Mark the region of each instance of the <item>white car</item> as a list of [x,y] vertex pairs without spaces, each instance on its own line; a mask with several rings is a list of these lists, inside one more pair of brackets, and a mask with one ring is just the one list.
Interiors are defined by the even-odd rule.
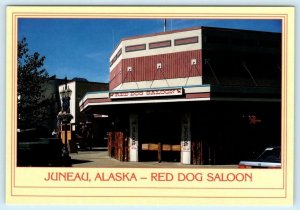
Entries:
[[261,155],[257,156],[259,157],[254,160],[248,161],[240,161],[238,168],[281,168],[281,151],[280,147],[268,147],[263,151]]

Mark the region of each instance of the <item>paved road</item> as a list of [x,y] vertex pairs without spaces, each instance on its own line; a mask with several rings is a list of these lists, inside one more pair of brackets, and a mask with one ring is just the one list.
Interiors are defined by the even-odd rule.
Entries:
[[122,162],[112,158],[108,156],[108,154],[107,150],[101,151],[102,150],[94,151],[96,150],[92,151],[80,151],[77,153],[71,153],[72,162],[72,166],[75,167],[110,167],[133,168],[187,168],[237,168],[237,166],[235,165],[224,165],[220,166],[216,165],[212,166],[213,165],[187,165],[176,162],[160,162],[162,163],[154,162]]

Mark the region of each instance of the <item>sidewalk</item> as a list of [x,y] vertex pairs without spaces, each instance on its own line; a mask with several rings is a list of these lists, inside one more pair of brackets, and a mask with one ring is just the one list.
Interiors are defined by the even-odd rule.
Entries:
[[114,167],[127,168],[237,168],[237,165],[188,165],[182,164],[178,162],[163,162],[159,163],[154,161],[148,162],[122,162],[112,158],[108,156],[108,154],[107,150],[105,150],[97,148],[97,150],[87,151],[80,151],[77,153],[71,153],[70,155],[72,159],[72,167],[89,167],[93,168],[95,167],[99,168],[106,167],[111,167],[116,168]]

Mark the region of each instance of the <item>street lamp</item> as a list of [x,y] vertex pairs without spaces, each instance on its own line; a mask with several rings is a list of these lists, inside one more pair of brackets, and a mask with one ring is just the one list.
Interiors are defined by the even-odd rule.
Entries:
[[62,99],[61,107],[62,107],[60,112],[58,114],[58,119],[61,123],[62,126],[64,123],[64,145],[62,153],[63,158],[65,158],[65,160],[69,160],[70,157],[69,156],[68,144],[67,133],[67,128],[68,124],[73,117],[70,113],[70,99],[72,92],[70,88],[68,87],[67,82],[67,77],[65,77],[65,85],[63,89],[63,90],[60,91],[61,101]]

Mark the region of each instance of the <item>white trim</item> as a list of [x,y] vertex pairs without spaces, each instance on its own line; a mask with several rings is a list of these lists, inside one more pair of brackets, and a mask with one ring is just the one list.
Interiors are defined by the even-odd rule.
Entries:
[[113,64],[114,65],[110,66],[110,71],[111,73],[113,69],[120,63],[123,58],[122,59],[122,55],[121,54]]
[[114,57],[116,56],[120,49],[122,49],[122,53],[116,60],[113,64],[113,65],[110,66],[110,72],[116,67],[122,58],[124,52],[122,42],[121,42],[110,57],[109,62],[109,66],[111,62]]
[[104,106],[113,105],[130,104],[135,104],[152,103],[162,103],[179,102],[197,101],[210,101],[210,97],[206,98],[201,98],[183,99],[162,99],[152,100],[154,99],[146,100],[140,100],[122,101],[118,101],[108,102],[98,103],[88,104],[84,106],[81,110],[81,111],[88,107],[89,106]]
[[[119,57],[110,68],[110,72],[120,63],[121,59],[138,58],[138,57],[153,56],[157,55],[174,53],[190,51],[198,50],[202,50],[202,29],[197,29],[193,30],[187,31],[182,31],[174,33],[143,37],[137,38],[121,41],[121,42],[112,54],[110,58],[110,63],[114,57],[120,49],[122,49],[122,53]],[[198,43],[189,44],[183,45],[174,46],[175,39],[179,39],[191,37],[195,37],[198,36]],[[166,47],[151,49],[149,49],[149,44],[155,42],[167,41],[165,40],[171,40],[171,47]],[[144,50],[135,51],[129,52],[125,52],[125,47],[128,46],[138,45],[140,44],[146,44],[146,49]]]
[[204,86],[202,87],[185,87],[184,89],[184,93],[199,93],[210,92],[210,86]]
[[[131,52],[124,52],[123,60],[124,59],[133,58],[156,55],[173,53],[180,52],[197,50],[201,50],[202,48],[202,40],[201,42],[202,37],[201,32],[202,32],[201,28],[196,30],[188,31],[176,32],[178,33],[165,34],[154,36],[138,38],[134,39],[126,40],[122,42],[123,47],[137,45],[142,44],[146,44],[146,50],[143,50]],[[184,45],[180,45],[174,46],[174,40],[177,39],[187,38],[191,37],[195,37],[197,36],[198,38],[198,43],[188,44]],[[148,49],[149,45],[149,43],[165,41],[167,40],[171,40],[171,47],[165,47],[153,49]]]
[[118,55],[117,54],[122,47],[122,42],[120,42],[117,47],[116,49],[115,47],[115,49],[110,57],[110,61],[116,56],[114,55]]
[[87,93],[79,102],[79,106],[81,106],[85,101],[89,99],[100,98],[109,98],[109,92],[97,93],[97,92],[95,93]]
[[110,97],[111,99],[130,98],[152,97],[165,97],[174,96],[183,95],[183,91],[182,88],[169,88],[167,89],[152,89],[145,90],[145,89],[133,91],[124,91],[112,92],[110,93]]
[[99,98],[108,98],[109,96],[109,92],[105,92],[103,93],[87,93],[85,97],[89,96],[88,99]]

